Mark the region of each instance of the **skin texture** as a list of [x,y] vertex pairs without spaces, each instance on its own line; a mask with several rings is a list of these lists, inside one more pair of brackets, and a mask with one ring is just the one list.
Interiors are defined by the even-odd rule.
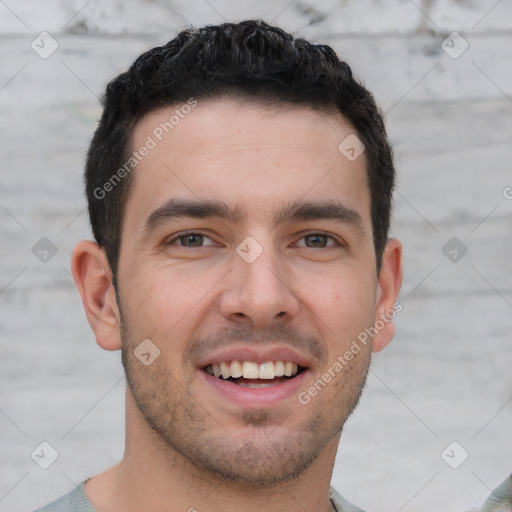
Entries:
[[[306,406],[298,401],[296,393],[275,406],[241,405],[222,396],[205,380],[199,365],[221,351],[234,347],[250,347],[257,351],[279,346],[291,349],[308,360],[308,371],[299,391],[307,390],[346,352],[355,338],[394,306],[401,283],[401,244],[395,239],[389,240],[378,277],[371,229],[370,202],[364,155],[351,162],[340,153],[337,145],[355,131],[342,116],[295,106],[267,107],[229,100],[201,103],[136,166],[125,212],[118,275],[118,305],[112,283],[112,276],[104,251],[91,241],[80,242],[73,253],[73,273],[98,344],[106,350],[121,350],[127,375],[125,456],[119,464],[86,482],[86,494],[102,511],[161,510],[235,511],[286,510],[329,511],[328,490],[342,426],[356,405],[365,382],[372,351],[382,350],[393,337],[393,322],[388,322]],[[187,217],[157,222],[148,230],[147,218],[170,199],[223,201],[242,214],[238,220]],[[293,201],[334,201],[357,213],[360,224],[329,219],[290,220],[274,225],[274,214]],[[148,113],[135,127],[132,146],[138,149],[157,126],[172,114],[176,106]],[[160,350],[160,356],[149,366],[142,365],[133,352],[147,338]],[[235,249],[250,235],[263,251],[252,263],[245,261]],[[181,238],[189,230],[197,236]]]

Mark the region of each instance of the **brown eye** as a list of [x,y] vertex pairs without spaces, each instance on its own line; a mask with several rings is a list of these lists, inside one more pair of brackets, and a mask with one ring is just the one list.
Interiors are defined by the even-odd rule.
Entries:
[[[190,233],[186,233],[176,237],[169,241],[166,245],[175,245],[179,240],[178,246],[181,247],[193,248],[204,247],[210,245],[214,245],[214,242],[210,238],[205,235],[198,233],[192,232]],[[204,243],[208,241],[210,243]]]
[[[302,247],[317,248],[324,248],[332,246],[337,244],[336,240],[332,237],[324,234],[318,233],[308,235],[304,236],[301,240],[305,240],[307,242],[304,244],[298,244]],[[329,243],[330,240],[333,243]]]
[[199,234],[188,234],[190,235],[185,235],[179,238],[183,245],[187,247],[197,247],[202,246],[202,244],[204,236]]
[[325,247],[329,238],[324,235],[308,235],[310,236],[305,237],[305,239],[310,241],[311,245],[308,246],[312,247]]

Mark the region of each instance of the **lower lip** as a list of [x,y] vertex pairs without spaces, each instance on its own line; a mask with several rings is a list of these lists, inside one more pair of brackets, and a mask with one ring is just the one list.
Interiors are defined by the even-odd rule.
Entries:
[[242,387],[230,381],[220,379],[207,373],[202,370],[198,370],[205,382],[209,386],[219,395],[231,401],[248,408],[253,408],[270,407],[279,405],[285,400],[297,396],[304,384],[308,371],[309,370],[305,369],[295,377],[283,382],[268,387],[254,388]]

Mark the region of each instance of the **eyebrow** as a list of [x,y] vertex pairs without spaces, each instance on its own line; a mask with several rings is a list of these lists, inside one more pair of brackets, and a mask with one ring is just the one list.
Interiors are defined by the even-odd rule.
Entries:
[[[199,219],[210,218],[218,218],[235,223],[243,221],[247,218],[247,213],[239,204],[231,208],[227,203],[216,200],[187,200],[172,198],[151,213],[144,226],[144,231],[149,231],[165,223],[182,218],[195,218]],[[362,235],[366,235],[361,215],[355,210],[339,202],[328,200],[320,201],[295,201],[279,208],[273,216],[273,228],[285,222],[296,221],[330,220],[353,226]]]

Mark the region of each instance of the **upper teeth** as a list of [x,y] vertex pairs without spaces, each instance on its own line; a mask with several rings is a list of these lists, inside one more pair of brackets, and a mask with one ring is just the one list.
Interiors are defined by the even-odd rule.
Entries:
[[241,377],[251,379],[271,379],[284,376],[290,377],[298,374],[298,365],[293,362],[289,362],[278,361],[274,362],[270,361],[260,364],[249,361],[240,362],[241,361],[224,361],[220,363],[215,363],[206,367],[205,370],[209,374],[226,379],[230,377],[235,378]]

